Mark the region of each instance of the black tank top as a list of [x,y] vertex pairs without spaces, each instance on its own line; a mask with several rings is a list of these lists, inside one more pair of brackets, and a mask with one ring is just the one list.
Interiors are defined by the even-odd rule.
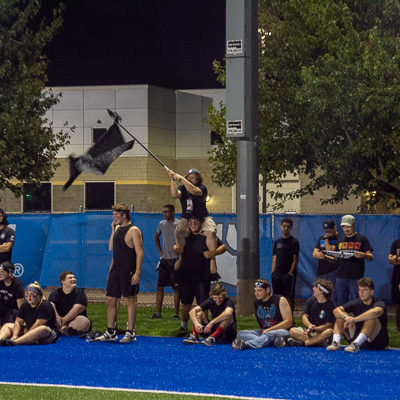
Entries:
[[123,227],[119,227],[114,234],[113,241],[113,268],[120,269],[127,269],[132,270],[134,273],[136,269],[136,254],[135,249],[130,247],[126,245],[125,240],[126,234],[133,225],[131,222],[129,225]]

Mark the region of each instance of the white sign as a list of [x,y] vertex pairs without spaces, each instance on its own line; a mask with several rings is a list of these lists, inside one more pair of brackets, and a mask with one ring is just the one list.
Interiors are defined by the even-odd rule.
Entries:
[[230,120],[232,121],[227,121],[227,134],[235,135],[242,134],[243,132],[243,121],[241,120]]
[[243,44],[242,40],[228,40],[227,43],[226,51],[227,55],[239,55],[243,53]]

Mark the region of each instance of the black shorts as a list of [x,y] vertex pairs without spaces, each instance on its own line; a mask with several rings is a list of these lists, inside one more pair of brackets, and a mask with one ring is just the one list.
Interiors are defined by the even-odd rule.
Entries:
[[134,274],[134,272],[130,270],[119,270],[112,268],[109,274],[107,283],[107,287],[106,296],[110,297],[119,298],[122,296],[125,297],[131,297],[137,295],[139,292],[139,285],[132,285],[131,282],[132,277]]
[[0,314],[0,325],[7,323],[14,323],[19,310],[10,308],[3,306],[5,307],[1,307]]
[[392,304],[400,304],[400,296],[399,283],[394,283],[396,284],[392,284],[391,294],[392,296]]
[[195,296],[198,305],[205,301],[209,297],[210,285],[210,281],[200,281],[182,280],[179,284],[179,294],[182,304],[192,304]]
[[[384,349],[388,346],[389,342],[389,339],[387,333],[386,335],[383,329],[381,329],[375,339],[371,342],[367,340],[361,345],[361,349],[374,350],[380,350]],[[345,334],[345,337],[347,341],[352,342],[356,339],[360,332],[362,327],[362,323],[358,323],[357,325],[356,323],[356,329],[354,334],[352,338],[347,338]]]
[[177,284],[175,271],[174,266],[177,259],[162,259],[163,260],[160,260],[159,268],[158,272],[159,271],[157,287],[167,287],[165,286],[177,287],[178,284]]

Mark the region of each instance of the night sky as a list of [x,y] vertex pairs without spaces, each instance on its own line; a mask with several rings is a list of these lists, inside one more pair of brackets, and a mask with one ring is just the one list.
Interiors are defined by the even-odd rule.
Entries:
[[101,85],[150,84],[173,89],[213,88],[219,87],[212,69],[212,60],[224,58],[225,44],[225,0],[65,0],[66,8],[63,27],[46,50],[50,63],[48,70],[49,86]]

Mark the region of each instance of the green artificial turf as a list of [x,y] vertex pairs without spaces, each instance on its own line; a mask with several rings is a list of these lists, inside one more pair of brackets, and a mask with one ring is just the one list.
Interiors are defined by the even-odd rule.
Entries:
[[[139,307],[138,310],[136,324],[136,334],[147,336],[175,336],[179,335],[180,321],[173,320],[173,308],[164,308],[162,311],[162,318],[153,320],[149,318],[154,313],[154,307]],[[92,331],[99,331],[103,332],[107,328],[106,313],[106,305],[102,303],[89,303],[88,308],[88,314],[93,324]],[[389,317],[389,325],[388,325],[390,340],[390,347],[400,348],[400,334],[397,330],[393,319]],[[255,329],[258,327],[254,317],[237,317],[237,326],[238,330],[251,329]],[[120,331],[124,331],[126,328],[127,315],[125,306],[121,304],[117,326]],[[295,322],[296,326],[301,326],[300,318],[295,318]]]

